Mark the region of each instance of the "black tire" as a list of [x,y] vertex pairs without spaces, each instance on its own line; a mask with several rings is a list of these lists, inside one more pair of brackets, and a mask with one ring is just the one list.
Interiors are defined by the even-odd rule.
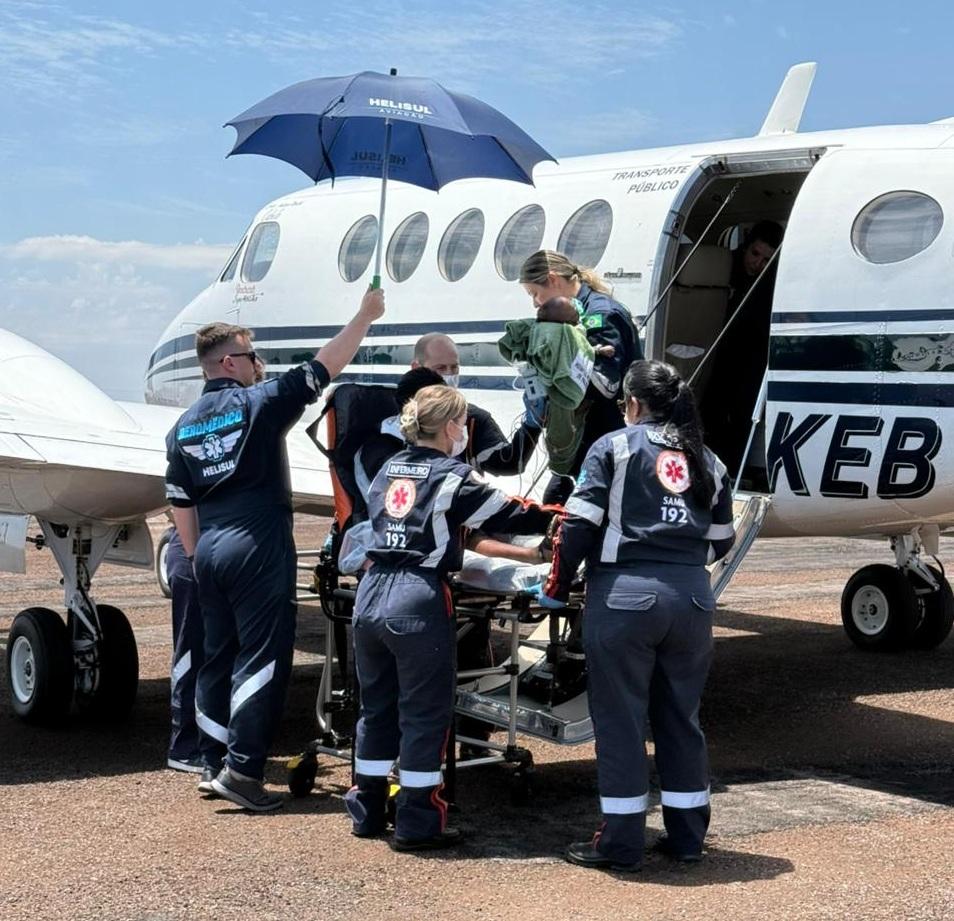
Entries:
[[873,564],[858,570],[849,580],[842,595],[841,612],[844,628],[852,642],[861,649],[873,651],[897,652],[909,647],[916,629],[921,619],[921,606],[913,587],[902,571],[895,567],[883,564]]
[[112,722],[121,721],[128,717],[134,705],[138,688],[138,652],[134,634],[127,618],[120,609],[107,605],[98,605],[97,610],[102,634],[98,654],[100,672],[98,686],[93,694],[77,694],[77,703],[83,711],[90,716]]
[[69,713],[74,683],[72,655],[68,633],[63,619],[53,610],[35,607],[20,612],[14,620],[7,637],[7,683],[14,713],[23,720],[38,724],[55,724],[63,721]]
[[173,532],[173,528],[168,528],[162,535],[159,540],[157,545],[155,563],[155,571],[157,580],[160,590],[164,597],[171,598],[172,593],[167,572],[167,548]]
[[314,788],[317,774],[318,762],[316,755],[307,752],[289,761],[287,773],[287,784],[292,797],[301,798],[309,795]]
[[[914,649],[933,649],[940,645],[950,633],[954,624],[954,592],[938,567],[929,566],[939,583],[939,588],[929,593],[918,595],[921,608],[921,617],[912,637],[911,644]],[[919,588],[921,580],[914,576]]]

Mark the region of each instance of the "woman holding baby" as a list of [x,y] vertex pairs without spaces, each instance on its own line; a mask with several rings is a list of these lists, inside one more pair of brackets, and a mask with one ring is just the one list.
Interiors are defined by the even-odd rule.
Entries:
[[577,298],[582,308],[580,322],[596,352],[594,370],[585,398],[590,402],[582,442],[570,476],[553,475],[544,495],[544,503],[564,503],[573,488],[573,478],[578,473],[588,449],[600,436],[623,427],[624,421],[618,404],[622,380],[631,363],[643,357],[631,315],[625,306],[612,298],[610,289],[594,270],[575,265],[563,254],[549,250],[541,250],[528,257],[521,268],[520,282],[538,308],[554,297]]

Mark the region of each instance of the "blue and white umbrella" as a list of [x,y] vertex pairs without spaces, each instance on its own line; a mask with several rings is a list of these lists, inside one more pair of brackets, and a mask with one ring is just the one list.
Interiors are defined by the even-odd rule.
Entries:
[[373,287],[379,287],[387,180],[391,178],[436,191],[453,180],[474,177],[497,178],[532,184],[532,169],[540,160],[556,160],[519,127],[495,109],[470,96],[450,92],[431,79],[381,74],[367,71],[352,76],[319,78],[297,83],[270,96],[226,123],[237,130],[237,139],[229,155],[256,153],[293,163],[315,182],[347,176],[381,177],[382,181]]

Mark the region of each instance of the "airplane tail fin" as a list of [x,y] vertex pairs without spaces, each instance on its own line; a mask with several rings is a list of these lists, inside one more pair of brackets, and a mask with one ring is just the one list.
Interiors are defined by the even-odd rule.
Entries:
[[806,62],[794,66],[789,69],[760,130],[757,136],[776,135],[797,132],[815,74],[817,65],[813,62]]

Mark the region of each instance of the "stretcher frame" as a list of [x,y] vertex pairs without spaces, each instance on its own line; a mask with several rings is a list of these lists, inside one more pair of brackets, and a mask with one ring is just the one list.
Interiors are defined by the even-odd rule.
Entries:
[[[502,592],[469,587],[451,579],[451,591],[455,618],[465,617],[457,632],[459,640],[476,618],[490,618],[508,627],[508,660],[498,665],[459,671],[454,714],[479,718],[506,732],[504,743],[457,734],[452,720],[444,768],[444,796],[452,804],[456,798],[456,770],[502,764],[514,766],[510,776],[510,799],[517,804],[526,802],[532,794],[534,775],[533,753],[517,744],[519,735],[526,733],[561,745],[564,741],[550,732],[534,732],[526,720],[528,705],[520,697],[520,683],[527,670],[523,648],[537,649],[553,663],[575,654],[566,652],[568,618],[580,613],[578,603],[556,612],[535,606],[533,597],[525,591]],[[299,585],[299,602],[318,602],[327,622],[322,670],[316,695],[315,714],[319,735],[287,764],[289,790],[296,796],[308,795],[316,784],[319,755],[350,762],[354,778],[354,732],[359,706],[360,692],[348,669],[348,627],[352,618],[357,583],[341,578],[330,550],[300,553],[299,570],[312,573],[312,584]],[[548,641],[522,638],[521,627],[527,624],[546,625]],[[335,720],[351,710],[354,717],[345,733],[340,731]],[[458,759],[457,742],[483,754]],[[489,695],[482,693],[480,683],[492,682],[495,702],[488,706]],[[336,686],[335,671],[340,672],[341,686]],[[578,742],[592,739],[591,731]]]

